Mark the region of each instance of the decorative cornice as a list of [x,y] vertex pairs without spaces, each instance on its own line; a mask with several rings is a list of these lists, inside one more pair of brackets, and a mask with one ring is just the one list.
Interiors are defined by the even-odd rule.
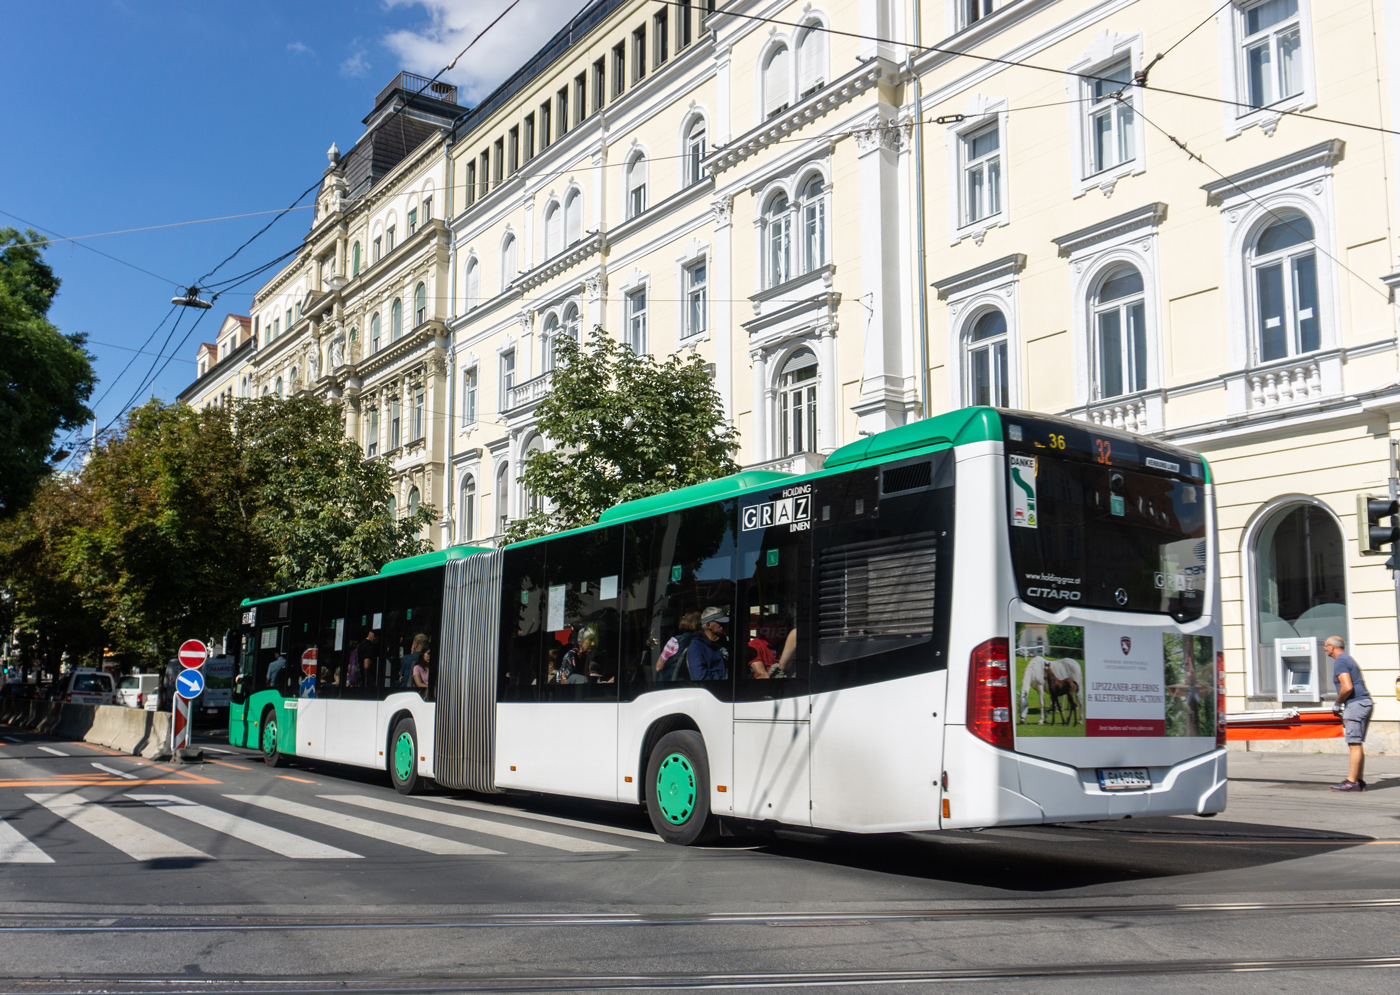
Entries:
[[587,235],[583,239],[518,277],[513,285],[523,292],[528,292],[558,276],[601,250],[602,240],[601,234],[595,231]]
[[932,283],[941,301],[965,290],[980,286],[1007,277],[1014,276],[1023,270],[1028,257],[1022,253],[1014,253]]
[[1122,214],[1052,239],[1059,251],[1060,257],[1067,257],[1087,247],[1128,231],[1147,226],[1158,226],[1166,218],[1167,204],[1163,202],[1152,202]]
[[1219,206],[1230,193],[1248,194],[1252,190],[1302,172],[1320,168],[1329,169],[1344,157],[1345,143],[1342,139],[1331,139],[1257,166],[1242,171],[1204,185],[1200,188],[1207,193],[1207,206]]
[[426,344],[431,344],[435,337],[447,335],[445,327],[438,319],[431,319],[401,338],[367,357],[358,364],[356,371],[360,376],[365,377],[388,366]]
[[884,77],[896,75],[897,69],[878,59],[863,64],[845,76],[803,100],[781,115],[773,117],[716,151],[704,161],[703,166],[712,174],[717,176],[820,117],[845,104],[878,85]]

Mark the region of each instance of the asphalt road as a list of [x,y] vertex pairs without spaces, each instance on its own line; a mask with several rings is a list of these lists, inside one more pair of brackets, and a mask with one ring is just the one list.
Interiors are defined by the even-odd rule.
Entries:
[[1324,791],[1338,758],[1242,758],[1232,765],[1231,810],[1217,819],[1177,818],[988,831],[867,837],[796,831],[691,850],[662,844],[637,809],[538,797],[434,794],[404,799],[375,773],[308,763],[273,771],[256,756],[204,738],[207,762],[183,767],[149,763],[99,748],[0,727],[0,992],[505,991],[881,990],[1073,992],[1265,991],[1394,992],[1400,947],[1400,761],[1373,761],[1368,794],[1336,797]]

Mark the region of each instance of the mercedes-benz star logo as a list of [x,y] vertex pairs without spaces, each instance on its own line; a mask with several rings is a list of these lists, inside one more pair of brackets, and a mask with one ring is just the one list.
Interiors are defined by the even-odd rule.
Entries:
[[1127,604],[1129,600],[1129,596],[1125,589],[1120,587],[1116,591],[1114,597],[1118,605],[1122,606]]

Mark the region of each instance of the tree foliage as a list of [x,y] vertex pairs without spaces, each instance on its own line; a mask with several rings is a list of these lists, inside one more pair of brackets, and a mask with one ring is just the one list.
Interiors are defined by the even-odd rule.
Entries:
[[515,540],[595,522],[604,510],[620,502],[696,484],[737,472],[737,431],[726,420],[718,393],[702,359],[696,353],[670,355],[663,363],[639,354],[596,327],[586,347],[566,337],[560,344],[549,392],[537,410],[538,427],[555,448],[529,453],[520,482],[529,494],[546,499],[551,510],[539,510],[512,524],[506,537]]
[[54,433],[78,428],[92,416],[84,404],[96,383],[83,334],[61,335],[46,316],[61,283],[41,255],[41,237],[33,230],[21,233],[10,227],[0,230],[0,467],[0,518],[10,517],[24,506],[50,468],[49,460],[56,454]]
[[389,511],[390,469],[381,461],[366,461],[355,443],[344,438],[341,407],[305,396],[286,400],[268,397],[204,411],[152,401],[128,415],[122,430],[101,441],[79,475],[49,483],[14,526],[0,531],[0,562],[9,588],[37,627],[52,631],[65,612],[74,615],[73,592],[82,593],[83,620],[100,628],[106,646],[119,653],[162,658],[184,637],[223,632],[242,598],[373,574],[387,561],[425,551],[427,543],[419,537],[434,515],[429,506],[398,519]]

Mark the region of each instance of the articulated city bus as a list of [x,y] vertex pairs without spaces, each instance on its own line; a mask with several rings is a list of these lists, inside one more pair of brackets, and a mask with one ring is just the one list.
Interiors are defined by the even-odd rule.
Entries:
[[229,740],[261,750],[272,765],[303,756],[386,770],[400,792],[426,783],[481,792],[532,791],[644,805],[663,839],[689,845],[714,837],[721,818],[734,825],[773,823],[862,832],[913,831],[1222,811],[1226,796],[1220,618],[1213,487],[1199,455],[1085,423],[1008,410],[968,408],[898,428],[836,450],[814,474],[753,471],[616,506],[589,527],[494,550],[458,547],[388,564],[377,576],[244,604]]

